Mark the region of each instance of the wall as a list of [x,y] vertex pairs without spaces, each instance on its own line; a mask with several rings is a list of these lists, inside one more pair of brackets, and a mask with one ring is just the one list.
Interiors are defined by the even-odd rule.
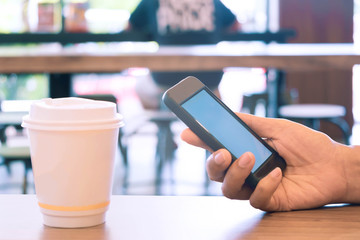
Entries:
[[[280,28],[290,28],[295,29],[297,33],[296,37],[291,39],[289,42],[294,43],[346,43],[353,42],[353,14],[354,4],[353,0],[279,0],[279,14]],[[308,72],[309,73],[286,73],[286,80],[287,88],[296,88],[299,92],[299,103],[325,103],[340,104],[346,106],[347,110],[347,114],[346,119],[351,126],[353,125],[352,102],[352,69],[344,71]],[[322,130],[334,137],[340,136],[340,132],[332,126],[327,125],[323,125]]]

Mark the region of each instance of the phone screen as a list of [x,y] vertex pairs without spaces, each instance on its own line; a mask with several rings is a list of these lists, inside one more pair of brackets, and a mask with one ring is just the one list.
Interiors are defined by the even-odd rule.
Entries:
[[271,156],[272,152],[266,147],[254,136],[236,119],[225,109],[210,95],[205,90],[201,90],[193,96],[180,105],[200,124],[212,135],[233,155],[238,158],[246,152],[252,152],[256,158],[254,169],[255,170]]

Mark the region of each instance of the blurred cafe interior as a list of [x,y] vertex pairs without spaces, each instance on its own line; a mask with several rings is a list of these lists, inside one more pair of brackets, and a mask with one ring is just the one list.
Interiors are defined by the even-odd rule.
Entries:
[[[16,72],[0,68],[0,101],[0,194],[35,194],[34,182],[29,153],[27,133],[20,125],[22,116],[28,111],[31,103],[36,100],[51,97],[84,96],[117,102],[118,110],[124,117],[125,125],[121,130],[121,141],[116,158],[113,183],[113,194],[154,195],[221,195],[221,185],[208,180],[205,169],[206,152],[182,142],[179,135],[186,126],[176,119],[154,108],[154,98],[147,99],[146,90],[159,91],[151,78],[151,71],[144,63],[123,69],[111,65],[111,72],[106,64],[97,66],[95,71],[50,72],[45,70],[36,72],[40,67],[31,61],[24,64],[27,70],[21,73],[21,66],[15,66]],[[153,53],[159,49],[159,45],[147,32],[127,30],[129,18],[141,0],[0,0],[0,64],[7,57],[24,53],[33,57],[48,55],[53,56],[62,51],[66,54],[71,51],[88,53],[84,57],[104,53],[105,57],[126,54],[141,58],[140,52]],[[348,144],[360,144],[360,65],[355,64],[348,69],[328,68],[312,71],[305,68],[312,65],[311,60],[302,71],[289,71],[269,67],[229,66],[225,68],[218,90],[223,101],[233,110],[269,117],[283,117],[296,120],[326,133],[335,140]],[[237,47],[246,44],[247,48],[274,44],[351,43],[360,48],[360,0],[299,0],[221,0],[235,14],[240,26],[236,33],[223,34],[215,44],[218,48]],[[300,109],[291,110],[291,105],[297,105]],[[325,117],[318,117],[319,112],[324,111]],[[77,62],[73,61],[71,67],[75,69]],[[288,65],[293,65],[290,58]]]

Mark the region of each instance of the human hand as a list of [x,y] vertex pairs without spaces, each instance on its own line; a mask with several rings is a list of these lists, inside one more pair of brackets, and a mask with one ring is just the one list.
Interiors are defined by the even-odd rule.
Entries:
[[[348,183],[343,158],[347,147],[334,141],[324,134],[306,127],[300,124],[283,119],[275,119],[265,118],[239,113],[238,116],[255,131],[258,135],[262,137],[285,159],[287,166],[282,175],[278,167],[260,181],[254,191],[244,183],[254,165],[255,159],[253,153],[245,153],[230,166],[231,160],[230,153],[224,149],[218,150],[210,156],[207,162],[207,171],[211,180],[222,182],[222,191],[225,196],[232,199],[249,199],[252,206],[267,211],[284,211],[313,208],[322,206],[326,204],[342,202],[346,199]],[[181,135],[182,139],[190,144],[210,150],[191,130],[187,129]]]

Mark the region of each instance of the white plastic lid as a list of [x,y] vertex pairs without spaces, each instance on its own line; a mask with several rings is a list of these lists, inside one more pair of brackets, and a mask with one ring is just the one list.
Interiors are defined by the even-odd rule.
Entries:
[[47,130],[80,130],[97,129],[118,128],[124,125],[122,116],[116,112],[116,104],[111,102],[86,99],[82,98],[71,97],[67,98],[60,98],[54,99],[48,98],[36,101],[31,105],[29,115],[24,116],[22,126],[30,129]]

